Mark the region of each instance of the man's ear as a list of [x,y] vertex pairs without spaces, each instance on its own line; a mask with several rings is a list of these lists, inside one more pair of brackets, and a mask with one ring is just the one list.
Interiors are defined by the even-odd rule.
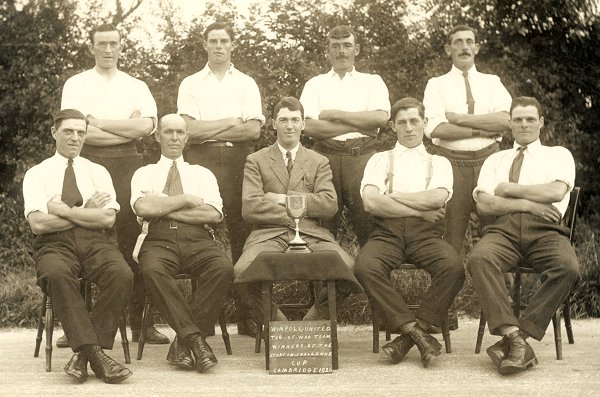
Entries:
[[56,139],[56,135],[57,131],[55,127],[53,125],[51,128],[51,133],[53,138]]
[[156,130],[155,132],[154,130],[154,135],[155,139],[159,144],[160,142],[160,134],[158,130]]
[[390,120],[388,123],[389,127],[395,132],[396,132],[395,128],[395,124],[394,121]]
[[276,120],[274,119],[270,120],[272,121],[272,125],[275,130],[276,130]]
[[540,118],[540,130],[543,126],[544,128],[544,118],[542,115]]
[[360,44],[355,44],[355,56],[358,56],[360,52]]
[[451,57],[451,45],[449,44],[445,44],[444,47],[445,52],[448,57]]

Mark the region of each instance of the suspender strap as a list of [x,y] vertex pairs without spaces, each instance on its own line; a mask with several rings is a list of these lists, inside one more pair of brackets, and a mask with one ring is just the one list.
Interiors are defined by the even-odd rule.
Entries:
[[[394,159],[393,150],[388,150],[388,168],[385,182],[388,188],[388,194],[393,193],[393,187],[394,165]],[[429,153],[427,153],[427,171],[426,184],[425,191],[428,187],[432,177],[433,168],[432,161],[432,155]]]

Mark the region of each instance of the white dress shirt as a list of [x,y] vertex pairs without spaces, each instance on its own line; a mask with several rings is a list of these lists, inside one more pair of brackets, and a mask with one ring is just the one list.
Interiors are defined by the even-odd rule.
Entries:
[[[413,148],[407,148],[397,142],[393,150],[393,192],[412,193],[442,188],[448,191],[447,202],[451,198],[453,190],[453,174],[450,162],[445,157],[428,154],[423,144]],[[370,185],[377,187],[381,194],[388,194],[388,185],[386,180],[389,172],[389,151],[375,153],[369,160],[366,166],[361,183],[360,192],[362,196],[365,186]],[[431,178],[427,184],[429,173],[430,161],[431,159]]]
[[[390,106],[388,90],[380,75],[357,72],[355,69],[345,74],[342,79],[332,68],[328,73],[318,75],[307,81],[301,95],[300,100],[304,108],[305,117],[318,120],[321,111],[334,109],[351,112],[383,110],[390,115]],[[343,141],[367,136],[357,131],[340,135],[332,139]]]
[[116,120],[129,119],[134,112],[138,111],[142,118],[148,117],[153,119],[156,127],[157,113],[157,107],[153,96],[145,83],[121,71],[117,72],[112,78],[108,79],[101,75],[93,68],[73,76],[66,81],[62,92],[61,109],[77,109],[85,115],[91,115],[95,118]]
[[[31,212],[37,211],[48,214],[47,202],[55,196],[62,194],[64,175],[68,162],[67,158],[55,153],[55,155],[34,166],[26,172],[23,182],[24,214],[26,219]],[[112,199],[102,208],[109,209],[120,210],[110,175],[106,169],[100,165],[92,162],[85,158],[78,156],[73,159],[73,167],[78,188],[83,198],[82,208],[96,192],[108,193]]]
[[262,112],[261,96],[257,85],[253,78],[239,71],[231,64],[221,81],[216,77],[207,64],[202,70],[185,78],[180,84],[177,101],[178,114],[187,115],[197,120],[211,121],[229,117],[240,118],[245,122],[249,120],[258,120],[264,125],[265,118]]
[[[176,159],[184,193],[201,197],[205,204],[213,206],[223,217],[222,202],[216,178],[212,172],[208,169],[199,165],[192,165],[184,161],[182,156]],[[134,204],[139,198],[143,197],[147,194],[161,195],[166,196],[163,192],[173,161],[161,155],[160,159],[157,163],[147,165],[136,170],[132,178],[131,185],[131,206],[135,212]]]
[[282,154],[286,168],[288,160],[286,154],[288,151],[291,152],[292,161],[295,162],[296,156],[298,152],[300,145],[301,144],[297,144],[293,149],[288,150],[282,147],[279,143],[280,142],[276,142],[279,150]]
[[[524,156],[518,183],[523,185],[544,184],[562,180],[568,187],[568,192],[574,187],[575,173],[575,165],[574,160],[569,150],[560,146],[551,147],[542,145],[539,139],[528,145],[524,152]],[[509,182],[509,173],[519,145],[515,143],[514,147],[493,154],[485,160],[480,173],[477,186],[472,193],[476,202],[479,191],[494,195],[494,190],[500,183]],[[559,202],[553,203],[564,216],[570,197],[569,193]]]
[[[447,112],[467,114],[468,110],[465,80],[462,72],[453,65],[449,72],[441,76],[429,79],[424,94],[425,115],[428,121],[425,131],[426,136],[430,138],[433,131],[439,124],[448,122],[446,116]],[[509,112],[512,98],[501,82],[499,77],[495,75],[479,73],[474,65],[468,72],[469,83],[474,100],[474,115],[480,115],[503,111]],[[433,144],[453,150],[476,151],[488,146],[495,142],[495,138],[477,137],[456,140],[445,140],[438,138],[432,138]]]

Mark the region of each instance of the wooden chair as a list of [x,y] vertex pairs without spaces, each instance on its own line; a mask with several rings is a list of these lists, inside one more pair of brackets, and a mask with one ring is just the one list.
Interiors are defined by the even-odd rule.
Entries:
[[[137,360],[141,360],[144,348],[145,347],[146,331],[150,324],[151,310],[151,302],[149,296],[146,296],[145,303],[142,315],[142,323],[137,353]],[[222,333],[222,337],[226,348],[227,355],[232,355],[232,352],[229,335],[227,330],[224,312],[222,311],[219,316],[218,321]],[[192,293],[196,290],[196,283],[192,277],[192,275],[188,273],[182,273],[175,276],[175,279],[180,280],[190,280],[191,283]]]
[[[373,336],[372,349],[373,353],[379,353],[379,341],[380,323],[381,315],[379,306],[377,305],[369,299],[372,308]],[[445,345],[446,353],[452,353],[448,316],[442,320],[441,329]],[[394,270],[418,270],[425,271],[412,264],[403,264]],[[385,330],[386,332],[386,341],[391,341],[391,333],[386,324]],[[408,306],[410,310],[416,310],[421,306],[417,304],[409,304]],[[452,313],[449,310],[449,315]]]
[[[561,312],[564,319],[569,344],[574,344],[574,340],[571,323],[570,312],[570,296],[568,296],[562,305],[562,309],[558,309],[552,319],[554,334],[556,354],[557,360],[562,360]],[[522,302],[522,274],[538,274],[535,270],[527,266],[527,263],[521,263],[514,269],[509,272],[515,275],[513,290],[513,312],[518,319],[521,312],[528,306]],[[576,214],[579,206],[580,187],[574,187],[570,195],[569,205],[562,222],[565,226],[569,228],[569,239],[572,245],[574,244],[575,231],[577,218]],[[485,332],[486,318],[481,310],[475,353],[480,354],[483,337]]]
[[[38,357],[44,331],[46,335],[45,353],[46,361],[46,372],[51,372],[52,346],[52,339],[54,327],[54,316],[52,300],[51,296],[46,292],[48,289],[46,284],[42,290],[44,291],[38,321],[38,328],[34,353],[34,357]],[[126,330],[126,309],[124,309],[120,322],[119,327],[124,354],[125,361],[127,364],[131,363],[129,345]],[[79,278],[80,286],[80,290],[85,302],[88,312],[92,311],[92,303],[91,282],[83,278]]]

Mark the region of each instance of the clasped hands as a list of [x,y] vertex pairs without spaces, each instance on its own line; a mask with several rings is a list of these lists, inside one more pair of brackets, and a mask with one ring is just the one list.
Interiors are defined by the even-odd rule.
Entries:
[[[528,209],[529,213],[540,218],[553,223],[559,223],[562,217],[561,212],[552,204],[539,203],[529,200],[528,201],[529,204]],[[511,193],[512,186],[517,184],[509,182],[505,182],[498,184],[494,191],[495,196],[514,199],[519,197],[514,197]]]

